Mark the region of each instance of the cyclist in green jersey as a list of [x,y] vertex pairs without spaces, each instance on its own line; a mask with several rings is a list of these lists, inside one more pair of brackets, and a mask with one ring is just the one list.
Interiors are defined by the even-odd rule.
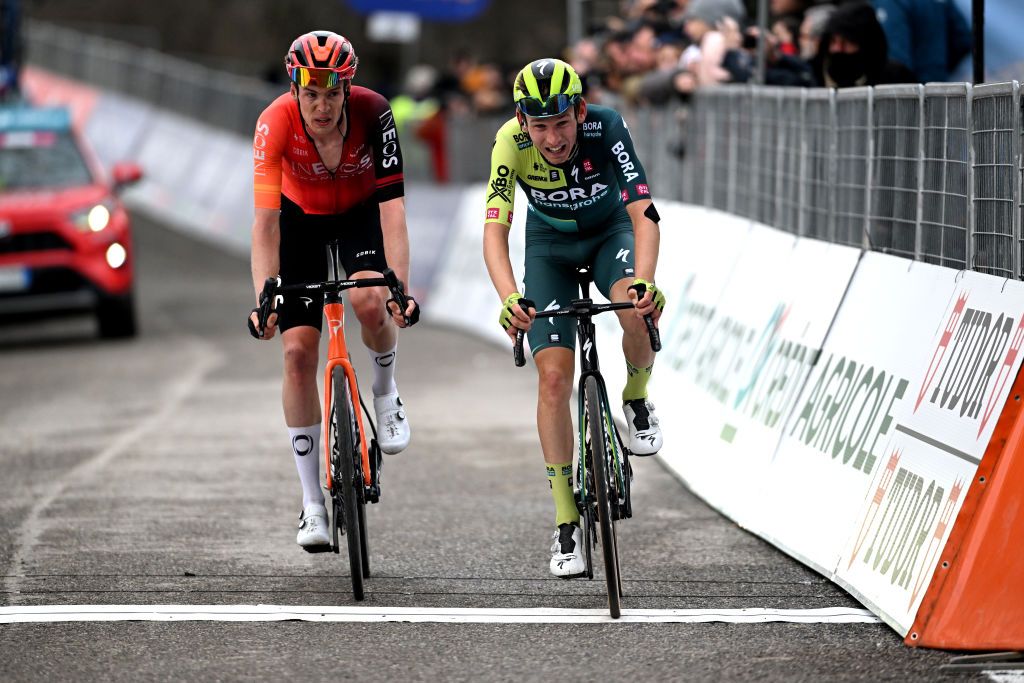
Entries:
[[[530,63],[518,73],[513,90],[517,114],[498,130],[493,149],[484,234],[484,255],[489,274],[502,302],[499,322],[513,340],[519,329],[526,331],[539,375],[537,425],[557,512],[550,570],[555,576],[572,577],[584,572],[583,546],[572,481],[574,442],[570,406],[575,364],[575,320],[569,317],[549,318],[534,327],[536,307],[556,309],[579,297],[577,268],[590,266],[596,287],[611,301],[632,301],[636,308],[619,312],[628,378],[622,397],[629,434],[629,449],[636,455],[652,455],[662,448],[662,434],[646,389],[655,358],[642,317],[651,313],[657,321],[666,300],[654,283],[659,245],[659,217],[653,205],[647,181],[622,117],[610,108],[585,103],[579,77],[569,65],[558,59],[541,59]],[[524,286],[521,294],[509,258],[508,239],[517,182],[528,197]]]

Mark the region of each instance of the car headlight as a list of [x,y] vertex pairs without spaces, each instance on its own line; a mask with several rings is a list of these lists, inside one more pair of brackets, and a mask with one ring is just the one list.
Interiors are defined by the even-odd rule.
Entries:
[[70,216],[71,222],[82,231],[100,232],[109,225],[111,218],[113,207],[109,202],[101,202],[101,203],[75,211]]
[[109,246],[105,254],[108,265],[114,269],[120,268],[127,260],[127,252],[124,246],[116,242]]

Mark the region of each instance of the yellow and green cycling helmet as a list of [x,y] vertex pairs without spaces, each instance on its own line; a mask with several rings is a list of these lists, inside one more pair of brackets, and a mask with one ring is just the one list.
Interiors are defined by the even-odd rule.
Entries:
[[513,88],[513,99],[519,111],[529,117],[543,117],[558,116],[580,100],[582,85],[580,78],[572,67],[562,60],[546,58],[533,61],[522,69],[516,77]]

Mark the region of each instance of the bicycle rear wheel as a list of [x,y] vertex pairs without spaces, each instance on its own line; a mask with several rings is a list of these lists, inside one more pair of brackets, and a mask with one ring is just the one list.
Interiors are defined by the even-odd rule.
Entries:
[[[584,400],[586,408],[587,428],[587,437],[589,441],[594,488],[597,505],[597,515],[607,588],[609,610],[612,618],[619,618],[621,614],[621,588],[615,531],[611,497],[616,490],[613,481],[615,474],[608,457],[605,432],[606,428],[600,388],[597,379],[593,376],[587,376],[584,385]],[[617,495],[614,503],[618,505]]]
[[347,538],[352,586],[355,600],[364,600],[362,540],[365,524],[362,507],[363,481],[361,471],[361,455],[358,445],[358,430],[348,380],[344,368],[338,366],[332,370],[333,400],[331,421],[335,439],[332,450],[333,470],[339,478],[332,483],[332,495],[341,502],[334,507],[343,514],[343,532]]

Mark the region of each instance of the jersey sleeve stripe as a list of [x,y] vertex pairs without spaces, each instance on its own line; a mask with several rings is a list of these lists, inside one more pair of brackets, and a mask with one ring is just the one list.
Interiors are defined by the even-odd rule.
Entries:
[[403,174],[399,174],[395,175],[389,176],[377,179],[376,183],[377,187],[381,187],[403,181]]

